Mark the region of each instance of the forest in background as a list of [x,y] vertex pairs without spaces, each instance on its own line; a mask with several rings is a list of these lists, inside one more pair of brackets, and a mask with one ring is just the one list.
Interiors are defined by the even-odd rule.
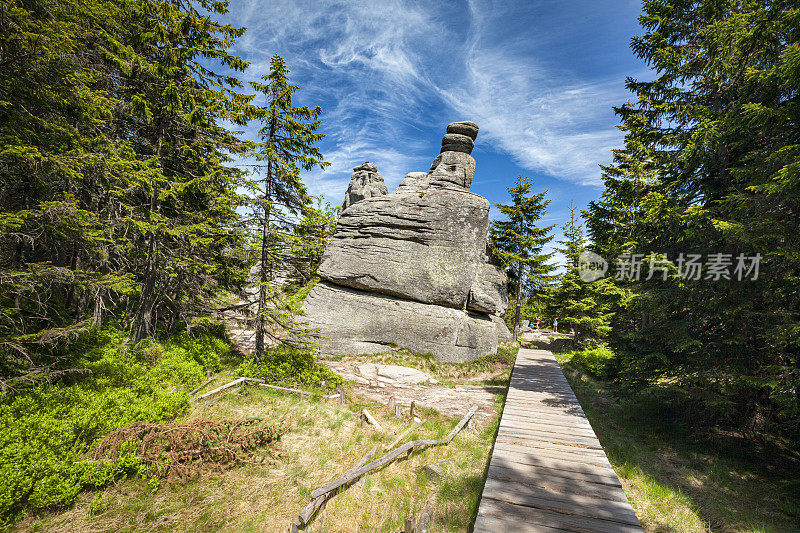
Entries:
[[[64,469],[63,465],[93,440],[126,422],[167,419],[186,408],[188,398],[164,394],[163,383],[194,383],[228,359],[222,329],[211,313],[247,283],[248,273],[257,260],[277,268],[291,258],[303,281],[310,280],[336,214],[305,192],[300,173],[325,161],[313,148],[320,110],[292,107],[286,67],[275,62],[260,84],[246,85],[238,76],[248,65],[228,51],[245,30],[215,22],[227,3],[206,1],[0,0],[0,365],[3,495],[0,514],[10,516],[27,505],[42,507],[69,503],[82,485],[103,483],[121,471]],[[644,1],[641,35],[632,39],[632,51],[651,65],[651,80],[627,80],[632,99],[617,108],[626,143],[603,170],[604,191],[582,214],[574,208],[558,248],[567,259],[563,272],[555,272],[543,247],[552,228],[538,226],[547,199],[521,179],[512,188],[507,218],[496,222],[493,235],[500,260],[506,260],[521,318],[558,318],[563,332],[572,329],[590,348],[603,344],[601,371],[623,396],[649,395],[692,427],[715,426],[742,432],[752,439],[784,438],[797,444],[800,427],[800,99],[800,8],[787,1]],[[734,260],[739,253],[762,255],[758,279],[687,280],[679,276],[679,254],[725,254]],[[641,256],[645,275],[639,280],[608,277],[588,284],[579,278],[580,253],[587,249],[609,260],[622,254]],[[308,354],[283,348],[264,357],[314,376]],[[263,125],[261,142],[246,141],[236,130],[255,120]],[[41,411],[75,419],[69,428],[36,418]],[[233,165],[242,156],[263,162],[256,173]],[[40,455],[56,444],[71,451],[46,462]],[[115,409],[81,411],[101,399]],[[663,268],[650,279],[643,279],[656,261]],[[285,135],[278,143],[276,121],[283,120]],[[267,104],[258,105],[255,93],[265,95]]]

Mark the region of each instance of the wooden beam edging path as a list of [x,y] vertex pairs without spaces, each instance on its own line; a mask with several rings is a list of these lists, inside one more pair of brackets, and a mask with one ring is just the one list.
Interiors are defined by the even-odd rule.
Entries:
[[474,528],[475,533],[584,531],[638,533],[643,531],[635,514],[583,411],[552,353],[546,350],[520,349],[512,374],[508,392]]

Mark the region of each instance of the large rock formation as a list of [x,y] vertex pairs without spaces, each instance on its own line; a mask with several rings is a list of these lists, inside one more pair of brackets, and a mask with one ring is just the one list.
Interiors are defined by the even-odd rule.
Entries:
[[497,342],[509,338],[508,330],[498,316],[508,305],[505,276],[493,260],[487,241],[489,201],[469,191],[475,170],[475,161],[470,155],[478,128],[472,121],[449,124],[442,146],[428,173],[409,173],[393,193],[389,194],[375,165],[368,163],[355,168],[333,239],[327,247],[318,271],[322,281],[315,286],[304,303],[306,326],[320,330],[321,355],[376,353],[395,345],[417,352],[434,354],[438,360],[465,361],[496,352]]

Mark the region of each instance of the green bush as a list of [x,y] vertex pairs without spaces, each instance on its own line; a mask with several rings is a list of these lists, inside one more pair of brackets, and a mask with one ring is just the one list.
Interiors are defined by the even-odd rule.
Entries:
[[321,386],[331,389],[341,387],[343,380],[340,376],[320,363],[314,355],[308,351],[284,346],[281,346],[267,350],[263,357],[257,362],[252,359],[248,359],[238,368],[237,375],[248,377],[259,378],[272,383],[299,384],[317,387]]
[[596,347],[598,348],[585,349],[581,351],[573,352],[569,364],[576,366],[581,368],[594,377],[600,379],[610,379],[616,373],[616,354],[610,349],[603,347]]
[[[74,367],[90,369],[91,373],[74,383],[47,384],[0,398],[0,529],[9,526],[22,509],[37,509],[70,504],[83,487],[99,487],[120,476],[137,472],[140,465],[130,454],[114,462],[94,463],[86,460],[86,454],[107,432],[138,421],[157,422],[172,418],[184,411],[189,405],[188,388],[200,382],[208,370],[216,369],[228,349],[223,340],[204,335],[195,339],[182,335],[162,343],[147,341],[126,349],[124,332],[114,328],[105,328],[93,332],[75,344]],[[174,386],[179,388],[173,395],[169,392]]]

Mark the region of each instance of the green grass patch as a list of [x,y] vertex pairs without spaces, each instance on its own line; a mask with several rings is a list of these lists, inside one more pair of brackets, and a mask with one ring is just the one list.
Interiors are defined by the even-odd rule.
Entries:
[[298,384],[329,389],[340,388],[343,382],[340,376],[320,363],[314,355],[306,350],[284,346],[280,346],[266,351],[263,357],[257,361],[252,358],[248,359],[241,364],[236,372],[238,376],[258,378],[273,383],[288,385]]

